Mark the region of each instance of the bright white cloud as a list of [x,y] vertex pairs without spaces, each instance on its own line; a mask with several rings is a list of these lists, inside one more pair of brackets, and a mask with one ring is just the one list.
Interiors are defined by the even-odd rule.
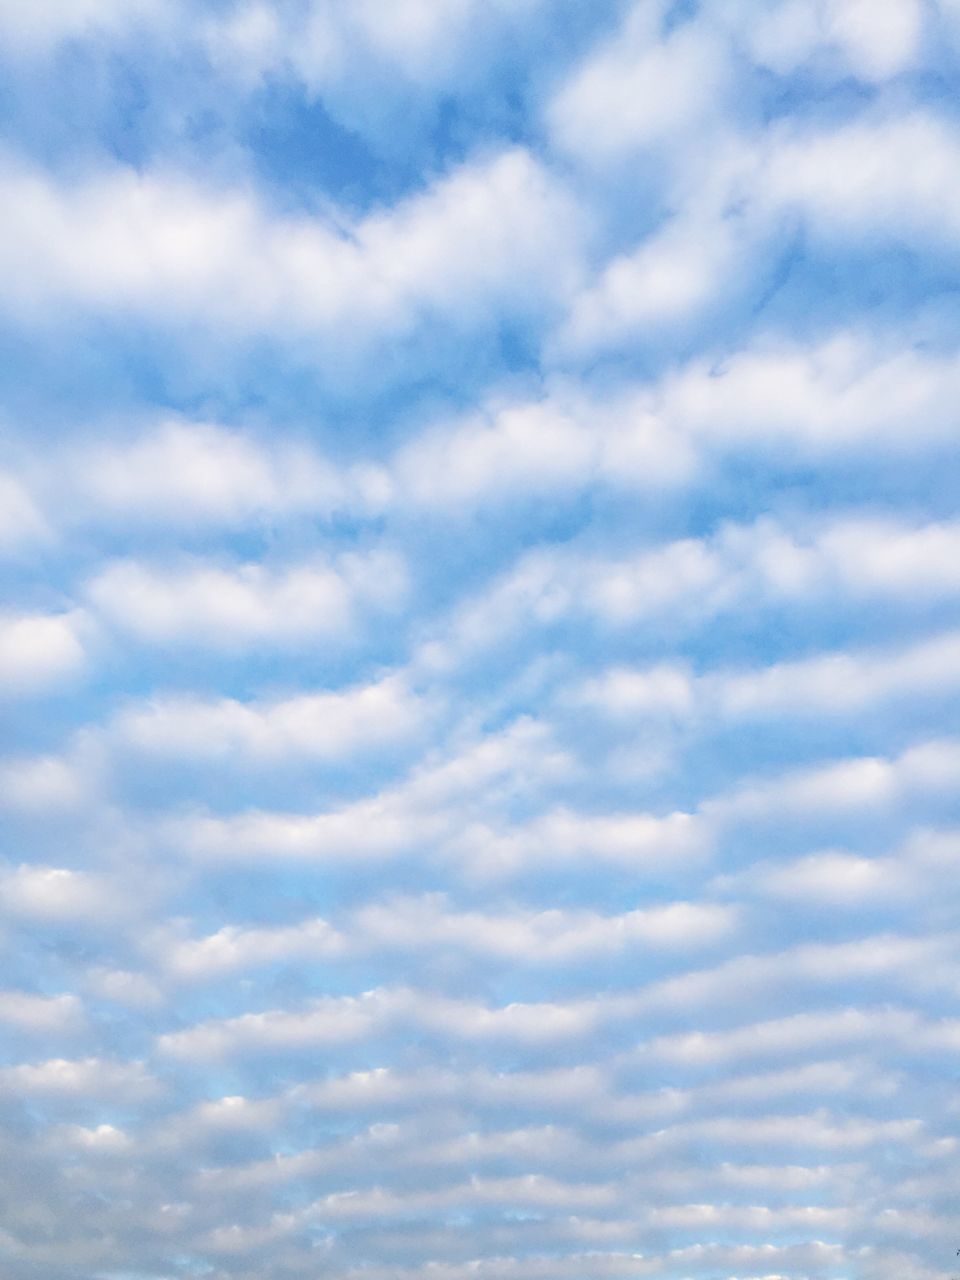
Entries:
[[680,720],[713,718],[736,721],[790,715],[798,718],[850,716],[885,703],[910,697],[938,697],[960,688],[960,634],[949,632],[897,650],[855,650],[835,652],[755,670],[693,673],[687,665],[661,665],[644,669],[616,668],[593,678],[569,696],[574,705],[591,706],[606,716],[623,721],[666,716]]
[[787,0],[758,15],[747,6],[743,7],[743,30],[752,56],[760,63],[783,75],[791,73],[815,56],[839,55],[845,68],[867,82],[882,81],[912,67],[917,57],[924,19],[923,6],[916,0],[892,0],[879,6],[860,0],[842,0],[838,3],[828,3],[824,0]]
[[57,614],[0,614],[0,692],[8,696],[30,695],[55,687],[79,673],[85,665],[86,657],[81,639],[82,615],[74,612]]
[[22,1031],[39,1034],[70,1034],[76,1032],[83,1024],[83,1011],[79,999],[70,993],[47,997],[19,991],[0,991],[0,1021]]
[[662,5],[635,6],[620,32],[590,55],[552,99],[547,108],[547,125],[556,144],[586,161],[604,161],[645,147],[667,145],[706,122],[723,97],[730,74],[727,51],[719,34],[703,23],[681,24],[662,40],[656,28]]
[[145,706],[134,705],[120,714],[112,730],[121,744],[151,754],[193,760],[235,760],[251,763],[301,758],[335,759],[378,744],[390,744],[408,738],[422,727],[428,708],[396,676],[388,676],[376,683],[336,692],[325,692],[254,703],[242,703],[236,700],[159,699]]
[[88,587],[90,603],[109,622],[153,644],[185,643],[237,650],[251,644],[294,644],[313,639],[350,639],[369,610],[395,612],[403,602],[407,585],[405,566],[395,553],[346,553],[335,560],[322,560],[273,570],[258,562],[229,567],[199,563],[173,568],[154,567],[130,561],[110,563]]
[[88,504],[92,518],[135,522],[159,520],[169,524],[218,523],[233,525],[290,512],[307,511],[326,512],[340,500],[340,483],[335,471],[308,447],[265,445],[252,436],[213,425],[170,421],[134,439],[78,450],[70,460],[70,475],[63,480],[70,487],[72,500]]
[[0,878],[3,890],[4,910],[40,922],[65,922],[81,920],[106,922],[117,907],[117,887],[91,874],[60,867],[25,865],[4,872]]
[[955,1199],[960,749],[960,541],[954,460],[959,379],[954,318],[960,142],[949,97],[960,34],[954,0],[707,0],[695,5],[642,0],[218,0],[198,6],[54,0],[31,13],[0,0],[9,146],[0,161],[0,309],[11,353],[1,378],[0,548],[7,611],[0,620],[0,936],[4,1062],[0,1070],[0,1251],[11,1280],[208,1274],[218,1280],[324,1275],[336,1280],[582,1280],[595,1277],[935,1278]]
[[677,953],[709,947],[728,937],[736,925],[736,911],[725,905],[681,902],[609,916],[591,912],[551,911],[498,914],[456,911],[440,895],[423,898],[404,898],[365,906],[335,926],[320,918],[274,929],[243,929],[230,925],[205,938],[178,940],[164,950],[163,963],[178,977],[208,981],[220,975],[280,962],[334,959],[352,953],[457,951],[537,966],[577,962],[581,959],[636,948]]
[[[170,324],[200,323],[221,334],[314,335],[340,354],[364,349],[372,342],[407,336],[419,318],[434,317],[466,335],[496,308],[497,313],[538,311],[566,292],[578,275],[579,212],[552,177],[527,151],[516,149],[466,164],[399,206],[342,227],[337,219],[272,217],[250,190],[212,191],[183,177],[118,168],[68,187],[39,172],[7,167],[0,183],[4,196],[2,265],[7,279],[6,306],[36,320],[66,303],[96,310],[119,310]],[[234,470],[250,462],[234,456]]]
[[960,149],[955,131],[939,117],[917,111],[886,119],[858,120],[835,129],[801,134],[775,147],[760,179],[760,198],[775,208],[800,211],[816,234],[829,242],[869,236],[905,242],[922,251],[932,243],[941,248],[955,248],[960,227],[960,200],[951,181]]

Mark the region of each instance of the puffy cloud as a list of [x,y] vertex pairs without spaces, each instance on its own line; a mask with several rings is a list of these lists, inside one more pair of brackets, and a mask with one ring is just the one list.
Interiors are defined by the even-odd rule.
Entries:
[[1,877],[5,910],[39,922],[63,922],[75,920],[104,921],[114,913],[116,906],[116,888],[107,880],[90,873],[63,868],[22,864],[19,868],[7,870]]
[[836,815],[859,810],[866,806],[890,809],[899,801],[917,794],[949,793],[960,775],[960,742],[945,739],[915,744],[896,757],[861,757],[844,759],[788,772],[769,780],[746,781],[733,793],[708,802],[704,807],[707,813],[721,821],[734,821],[772,815],[782,817],[807,813]]
[[70,993],[53,996],[42,996],[20,991],[0,991],[0,1021],[23,1031],[41,1034],[69,1034],[79,1029],[84,1021],[82,1007],[78,998]]
[[755,446],[786,449],[796,454],[823,457],[866,446],[888,449],[894,456],[918,450],[925,441],[947,440],[950,429],[949,405],[958,371],[955,359],[912,348],[885,350],[883,344],[854,333],[839,333],[822,343],[801,346],[767,343],[712,364],[694,363],[667,379],[661,390],[660,411],[670,424],[680,424],[707,448],[724,450]]
[[7,696],[23,696],[43,692],[78,674],[86,664],[86,657],[82,641],[83,616],[78,612],[55,614],[7,614],[0,617],[0,692]]
[[940,118],[919,110],[888,119],[859,119],[835,129],[799,134],[774,150],[761,178],[762,198],[778,208],[798,209],[814,232],[828,242],[868,236],[909,243],[919,250],[932,243],[949,248],[955,247],[960,226],[960,202],[950,184],[950,174],[957,162],[958,142],[955,131]]
[[808,605],[837,598],[850,603],[881,599],[920,603],[952,597],[960,585],[960,526],[950,521],[915,525],[893,518],[847,515],[792,530],[767,517],[747,525],[726,525],[705,538],[685,538],[636,551],[619,559],[585,554],[576,548],[529,552],[478,599],[461,604],[453,623],[454,646],[468,652],[499,639],[521,623],[548,624],[572,614],[592,614],[608,624],[625,625],[648,619],[669,617],[673,626],[687,626],[741,608],[756,608],[780,602]]
[[263,443],[251,435],[209,424],[171,420],[133,439],[89,446],[70,457],[70,476],[65,478],[74,502],[87,502],[92,517],[123,522],[161,521],[168,525],[219,523],[235,525],[288,512],[329,510],[340,498],[340,483],[336,472],[309,448]]
[[667,716],[676,719],[738,721],[791,715],[797,718],[850,716],[891,701],[919,697],[939,697],[960,686],[960,635],[950,632],[896,650],[859,649],[830,653],[753,670],[720,670],[696,674],[687,666],[663,664],[646,668],[617,667],[589,679],[582,688],[566,695],[575,704],[587,705],[614,719],[624,721]]
[[622,30],[590,54],[549,103],[546,112],[549,132],[557,145],[588,161],[603,160],[645,147],[668,145],[703,123],[722,100],[730,77],[728,54],[721,37],[706,24],[693,22],[679,25],[663,39],[656,28],[663,6],[637,6],[630,11]]
[[4,1063],[0,1070],[0,1245],[11,1280],[208,1273],[215,1280],[328,1275],[334,1280],[582,1280],[586,1276],[933,1276],[955,1201],[958,950],[956,916],[960,554],[953,470],[957,332],[949,313],[957,226],[956,129],[943,95],[956,49],[946,3],[781,0],[769,5],[525,1],[220,0],[197,9],[85,0],[22,16],[0,0],[13,147],[0,164],[3,313],[16,345],[6,376],[0,534],[8,612],[0,623],[0,687],[45,698],[6,699],[0,785]]
[[782,75],[791,73],[815,56],[839,55],[845,67],[867,82],[881,81],[913,66],[919,50],[924,18],[923,7],[915,0],[895,0],[879,9],[860,0],[845,0],[835,5],[816,0],[787,0],[760,15],[750,13],[744,31],[751,54],[757,61]]
[[407,576],[404,564],[395,553],[347,553],[333,561],[321,559],[272,571],[258,562],[228,568],[201,562],[173,568],[158,568],[131,561],[110,563],[87,587],[91,604],[107,621],[153,644],[187,643],[238,650],[248,645],[295,645],[314,639],[350,640],[366,610],[396,612],[406,594]]
[[376,744],[390,744],[409,737],[422,727],[428,708],[398,677],[390,675],[374,683],[345,690],[300,695],[285,699],[244,703],[231,699],[212,701],[182,698],[157,699],[146,705],[133,705],[118,716],[111,731],[121,744],[149,754],[193,760],[235,760],[251,763],[301,758],[336,759]]
[[32,1097],[109,1099],[126,1103],[154,1096],[160,1089],[159,1082],[150,1075],[141,1062],[88,1058],[84,1059],[52,1059],[33,1064],[22,1064],[0,1068],[0,1080],[11,1093]]
[[8,759],[0,762],[0,804],[12,810],[43,812],[72,809],[82,804],[86,796],[88,781],[76,764],[64,758],[53,756]]
[[241,189],[214,192],[187,179],[162,173],[115,169],[68,187],[39,172],[8,167],[0,183],[4,191],[4,266],[9,278],[5,305],[36,321],[67,302],[97,312],[113,310],[173,324],[199,323],[220,334],[323,335],[330,352],[364,350],[373,342],[407,336],[422,318],[432,316],[465,334],[486,322],[492,307],[498,314],[536,312],[566,291],[578,273],[579,212],[552,177],[527,151],[514,149],[466,164],[394,209],[373,213],[343,230],[334,219],[271,216],[252,191]]
[[33,497],[22,483],[13,475],[0,473],[0,551],[13,552],[47,537],[49,533],[46,523]]
[[404,898],[366,905],[340,922],[338,928],[320,917],[272,929],[246,929],[230,925],[205,938],[178,940],[160,948],[164,964],[179,978],[210,980],[223,974],[279,962],[334,960],[350,953],[464,951],[470,954],[532,965],[570,964],[592,956],[611,955],[628,948],[679,953],[709,947],[727,938],[736,926],[736,910],[722,904],[677,902],[611,916],[585,911],[548,911],[495,914],[454,910],[443,898],[435,895],[425,898]]
[[300,78],[315,93],[327,95],[353,124],[361,123],[376,110],[350,83],[353,68],[363,64],[372,75],[386,71],[399,80],[426,89],[454,89],[486,69],[468,56],[470,49],[507,40],[543,6],[543,0],[525,0],[513,5],[496,0],[482,5],[478,0],[447,0],[431,5],[422,0],[400,0],[387,14],[371,0],[348,4],[338,1],[280,8],[251,0],[204,24],[203,39],[215,64],[247,79],[284,71]]

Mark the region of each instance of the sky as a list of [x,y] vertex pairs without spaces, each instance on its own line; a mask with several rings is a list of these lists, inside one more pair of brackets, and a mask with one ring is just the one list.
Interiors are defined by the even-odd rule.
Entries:
[[960,1239],[960,359],[960,4],[955,0],[24,0],[0,0],[0,1262],[4,1280],[950,1280]]

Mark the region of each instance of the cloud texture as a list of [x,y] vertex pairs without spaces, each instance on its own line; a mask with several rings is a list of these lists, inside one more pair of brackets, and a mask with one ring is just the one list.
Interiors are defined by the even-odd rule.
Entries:
[[960,1134],[960,491],[957,484],[960,8],[947,0],[698,0],[395,0],[81,0],[26,6],[0,0],[5,123],[0,158],[0,575],[0,1270],[7,1280],[600,1280],[613,1277],[943,1280],[954,1256]]

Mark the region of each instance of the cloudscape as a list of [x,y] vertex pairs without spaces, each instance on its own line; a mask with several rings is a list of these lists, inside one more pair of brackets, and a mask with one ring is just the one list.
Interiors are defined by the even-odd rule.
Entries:
[[960,4],[952,0],[0,0],[0,575],[0,1275],[10,1280],[949,1280],[960,1238],[960,310]]

